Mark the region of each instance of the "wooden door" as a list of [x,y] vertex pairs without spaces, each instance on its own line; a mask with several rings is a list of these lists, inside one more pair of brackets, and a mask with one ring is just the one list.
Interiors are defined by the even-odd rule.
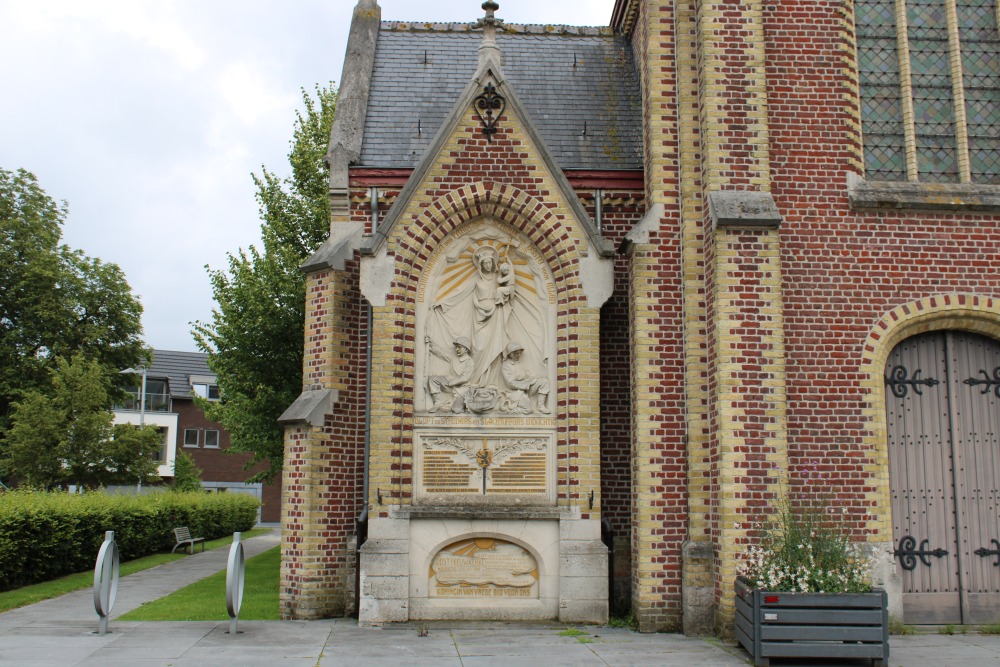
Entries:
[[894,538],[897,560],[903,576],[904,616],[907,623],[925,624],[997,622],[1000,609],[1000,554],[1000,531],[997,488],[1000,477],[1000,345],[995,340],[961,332],[934,332],[907,339],[892,352],[886,370],[886,394]]

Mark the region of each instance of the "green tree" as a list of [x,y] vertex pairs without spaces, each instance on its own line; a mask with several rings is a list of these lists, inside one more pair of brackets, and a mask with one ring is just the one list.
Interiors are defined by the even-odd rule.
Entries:
[[24,170],[13,172],[0,169],[0,439],[8,429],[13,402],[27,392],[47,387],[54,359],[80,352],[97,361],[109,371],[140,365],[149,354],[141,339],[141,304],[133,294],[120,267],[85,255],[60,243],[63,223],[67,214],[66,204],[57,204],[39,185],[35,176]]
[[156,480],[157,464],[152,457],[160,451],[162,436],[155,426],[138,427],[130,424],[114,425],[110,404],[111,377],[98,362],[78,353],[69,361],[59,356],[50,371],[51,390],[47,392],[33,390],[26,393],[24,399],[14,403],[11,427],[7,435],[7,449],[0,463],[5,472],[31,486],[42,488],[64,488],[71,484],[91,488],[114,484],[148,483]]
[[264,463],[266,468],[249,481],[269,481],[280,471],[283,457],[283,431],[276,419],[300,394],[302,387],[305,281],[299,265],[325,240],[329,232],[328,176],[324,159],[338,95],[332,83],[327,87],[316,87],[315,99],[303,90],[304,111],[296,112],[289,162],[293,173],[284,180],[265,168],[261,176],[254,176],[262,221],[262,250],[253,246],[228,256],[228,270],[209,270],[216,306],[210,323],[195,322],[194,335],[200,348],[209,355],[209,364],[218,379],[222,401],[201,403],[209,419],[219,422],[231,433],[231,450],[252,453],[248,466]]
[[176,456],[173,468],[173,481],[171,485],[172,490],[178,492],[189,492],[202,490],[202,471],[191,456],[185,452],[179,451]]

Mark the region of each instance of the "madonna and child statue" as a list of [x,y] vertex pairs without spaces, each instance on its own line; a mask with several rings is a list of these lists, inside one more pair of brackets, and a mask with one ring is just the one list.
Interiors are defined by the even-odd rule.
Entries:
[[542,266],[542,260],[528,243],[487,224],[451,242],[433,265],[424,295],[422,364],[418,363],[418,377],[422,379],[423,400],[416,410],[438,414],[549,415],[552,410],[551,383],[553,336],[552,325],[551,280]]

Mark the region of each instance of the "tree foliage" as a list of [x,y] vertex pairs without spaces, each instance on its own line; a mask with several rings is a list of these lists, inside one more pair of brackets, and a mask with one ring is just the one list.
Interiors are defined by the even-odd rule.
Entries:
[[178,451],[175,458],[173,469],[173,480],[171,484],[171,490],[178,492],[192,492],[202,490],[202,476],[203,472],[197,465],[194,459],[187,453],[183,451]]
[[110,405],[111,378],[97,361],[78,353],[69,360],[59,357],[50,371],[51,391],[30,390],[22,400],[14,403],[11,427],[7,435],[7,449],[0,463],[5,471],[28,485],[42,489],[64,488],[70,484],[92,489],[112,484],[148,483],[156,480],[157,464],[152,457],[160,450],[162,436],[155,426],[138,427],[130,424],[114,425]]
[[8,429],[13,402],[27,392],[48,386],[50,371],[56,358],[81,353],[97,361],[109,371],[142,364],[148,353],[140,337],[142,308],[117,265],[89,257],[60,243],[67,209],[65,204],[58,204],[40,187],[35,176],[24,170],[13,172],[0,169],[0,337],[0,437]]
[[328,172],[324,161],[337,98],[336,89],[332,86],[315,88],[315,98],[303,90],[304,110],[296,113],[289,157],[292,175],[283,179],[266,169],[254,179],[261,216],[262,250],[252,246],[228,256],[228,270],[209,270],[216,306],[210,323],[195,322],[194,335],[200,348],[209,355],[209,365],[217,375],[222,401],[203,404],[208,418],[221,423],[231,434],[231,450],[252,453],[249,466],[264,462],[267,468],[250,481],[269,481],[280,470],[283,457],[283,431],[276,419],[301,393],[304,331],[305,278],[299,266],[328,237],[329,229]]

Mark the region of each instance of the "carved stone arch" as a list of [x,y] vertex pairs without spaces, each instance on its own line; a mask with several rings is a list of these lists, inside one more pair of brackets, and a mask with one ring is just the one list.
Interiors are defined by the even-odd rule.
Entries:
[[559,616],[561,554],[558,525],[539,521],[471,520],[458,527],[445,519],[422,519],[418,528],[422,538],[411,543],[409,562],[410,619],[468,618],[472,614],[500,620],[510,617],[510,609],[515,607],[524,618],[551,619]]
[[[891,493],[889,475],[888,429],[886,419],[886,399],[885,370],[890,354],[901,341],[921,333],[949,329],[977,333],[1000,340],[1000,298],[968,293],[935,295],[899,305],[888,312],[873,326],[863,345],[862,360],[859,368],[865,400],[865,421],[869,426],[866,441],[875,455],[877,484],[871,498],[874,507],[891,508]],[[879,514],[872,527],[889,542],[892,535],[891,516],[887,510]]]
[[494,182],[478,182],[455,189],[438,198],[399,232],[395,239],[400,255],[415,257],[413,271],[397,279],[409,280],[410,284],[401,285],[405,291],[416,289],[416,279],[424,272],[430,259],[429,248],[432,253],[445,238],[464,225],[474,220],[489,218],[510,226],[522,233],[534,246],[544,259],[553,276],[559,295],[567,295],[568,300],[583,299],[580,266],[583,255],[579,245],[584,242],[568,227],[567,222],[555,214],[540,200],[513,186]]
[[449,536],[436,542],[427,550],[426,554],[422,554],[421,572],[429,571],[432,561],[441,551],[452,545],[478,539],[487,539],[502,540],[520,547],[530,554],[537,564],[538,576],[542,577],[554,574],[548,571],[549,567],[545,557],[534,545],[516,535],[494,531],[470,531],[470,532]]

